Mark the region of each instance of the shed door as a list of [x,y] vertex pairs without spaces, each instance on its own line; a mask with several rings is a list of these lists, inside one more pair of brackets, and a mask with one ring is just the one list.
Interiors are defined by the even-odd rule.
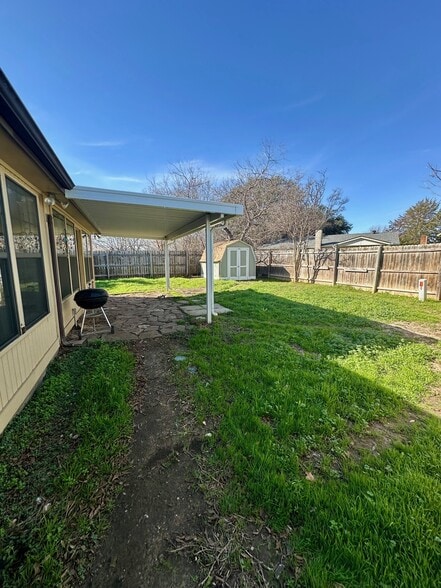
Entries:
[[228,276],[230,279],[234,279],[238,280],[243,279],[248,279],[249,252],[249,248],[228,248]]

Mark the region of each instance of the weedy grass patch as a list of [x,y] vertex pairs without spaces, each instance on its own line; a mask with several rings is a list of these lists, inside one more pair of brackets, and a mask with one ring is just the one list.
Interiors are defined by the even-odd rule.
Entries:
[[43,382],[24,409],[7,428],[0,440],[0,583],[4,587],[77,585],[87,558],[106,525],[106,514],[111,504],[123,468],[128,440],[132,430],[132,410],[128,401],[133,388],[134,358],[123,346],[96,343],[96,345],[71,351],[53,361]]
[[[165,278],[149,278],[137,277],[135,278],[120,278],[97,281],[97,287],[104,288],[112,295],[135,293],[145,293],[149,294],[156,293],[165,293],[166,289],[166,283]],[[203,290],[205,287],[205,279],[201,278],[191,278],[193,279],[175,277],[170,279],[170,295],[178,296],[188,291]],[[223,282],[218,285],[219,291],[229,289],[234,282]]]
[[431,367],[441,356],[441,343],[430,344],[386,330],[384,324],[400,321],[430,325],[439,320],[439,302],[422,303],[410,298],[366,293],[346,288],[267,282],[245,283],[218,292],[215,300],[234,311],[215,320],[212,328],[201,327],[190,340],[190,363],[197,367],[197,374],[192,376],[199,419],[212,424],[212,468],[228,481],[217,497],[223,513],[265,518],[274,530],[289,530],[293,553],[305,558],[304,570],[294,585],[320,587],[335,586],[392,587],[437,586],[441,564],[440,419],[424,411],[424,398],[431,386],[440,385],[440,374]]

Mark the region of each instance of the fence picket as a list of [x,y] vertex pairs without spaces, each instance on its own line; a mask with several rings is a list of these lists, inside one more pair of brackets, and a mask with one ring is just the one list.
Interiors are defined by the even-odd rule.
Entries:
[[[150,252],[130,253],[94,252],[95,277],[98,279],[105,279],[125,277],[160,277],[165,275],[165,257],[163,252],[148,251]],[[170,272],[171,276],[183,276],[188,277],[200,275],[199,253],[193,253],[174,251],[170,251]]]
[[[300,269],[299,281],[343,285],[348,285],[373,291],[407,294],[417,294],[418,279],[425,277],[428,281],[428,295],[437,300],[441,300],[441,243],[431,245],[383,246],[380,251],[379,246],[363,247],[346,247],[340,246],[336,249],[325,249],[319,252],[308,251],[304,254]],[[257,263],[257,276],[288,280],[294,280],[293,251],[286,249],[257,249],[256,253]]]

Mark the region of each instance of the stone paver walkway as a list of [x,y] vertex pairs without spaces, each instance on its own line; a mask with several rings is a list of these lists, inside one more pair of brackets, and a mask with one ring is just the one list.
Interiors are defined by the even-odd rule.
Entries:
[[[191,327],[179,305],[174,299],[163,296],[135,293],[137,294],[111,295],[104,309],[114,329],[114,334],[109,332],[109,328],[100,310],[94,311],[95,319],[95,331],[93,330],[94,324],[92,313],[86,316],[85,327],[83,333],[83,339],[99,338],[110,341],[121,340],[134,340],[151,339],[162,336],[185,331]],[[76,339],[77,333],[74,329],[70,336],[71,341]]]
[[[206,305],[192,305],[186,300],[177,300],[163,295],[135,293],[137,294],[111,295],[104,309],[110,322],[114,328],[114,333],[111,332],[100,310],[90,311],[86,317],[85,325],[81,342],[91,339],[98,338],[108,341],[153,339],[159,337],[185,331],[194,328],[188,319],[206,320]],[[68,337],[73,344],[82,344],[78,340],[78,330],[73,329]],[[222,314],[231,311],[218,304],[214,304],[214,314]]]

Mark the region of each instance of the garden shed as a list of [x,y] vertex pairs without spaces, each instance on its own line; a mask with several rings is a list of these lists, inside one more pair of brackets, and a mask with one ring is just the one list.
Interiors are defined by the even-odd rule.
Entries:
[[[240,240],[232,240],[215,243],[213,251],[213,267],[214,279],[251,280],[256,278],[256,260],[254,251],[251,245]],[[205,278],[206,272],[206,252],[204,251],[200,260],[202,270],[202,274]]]

